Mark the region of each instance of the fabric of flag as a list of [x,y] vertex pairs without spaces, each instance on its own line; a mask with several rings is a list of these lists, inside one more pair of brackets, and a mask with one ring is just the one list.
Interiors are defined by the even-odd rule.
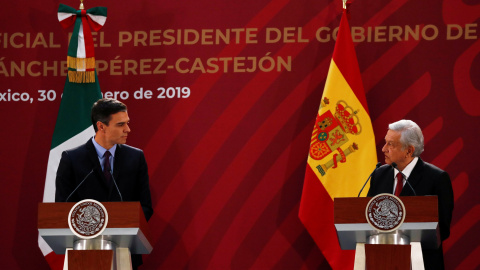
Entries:
[[[93,83],[75,83],[69,80],[70,73],[68,73],[57,118],[52,140],[47,169],[44,192],[43,202],[55,202],[55,179],[62,152],[80,145],[84,143],[95,134],[91,121],[91,108],[96,101],[102,98],[101,92],[95,68],[93,72],[95,79]],[[38,240],[40,249],[47,260],[52,269],[63,269],[63,264],[64,256],[54,254],[50,248],[40,236]],[[72,40],[74,40],[75,35],[72,35]]]
[[[335,197],[356,197],[377,162],[374,134],[367,106],[365,94],[347,18],[347,10],[344,9],[330,66],[314,128],[312,135],[299,213],[299,217],[309,233],[312,237],[333,269],[353,269],[354,257],[354,251],[345,251],[340,248],[334,224],[333,202]],[[369,186],[366,186],[363,195],[367,193]]]
[[72,36],[69,46],[67,59],[68,67],[68,75],[70,82],[81,83],[94,83],[96,78],[94,74],[95,62],[93,38],[91,32],[90,27],[96,31],[100,30],[106,21],[107,11],[106,7],[97,7],[86,10],[78,10],[60,3],[58,11],[58,18],[63,28],[67,28],[74,25]]

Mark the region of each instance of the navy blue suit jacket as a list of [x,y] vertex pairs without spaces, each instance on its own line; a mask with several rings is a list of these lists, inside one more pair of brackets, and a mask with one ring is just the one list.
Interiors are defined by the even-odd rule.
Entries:
[[[113,182],[108,185],[102,171],[96,150],[90,138],[86,143],[76,148],[69,150],[63,152],[57,172],[56,183],[55,202],[66,202],[67,198],[69,202],[76,202],[86,199],[92,199],[103,202],[121,201],[119,193]],[[139,201],[147,221],[149,220],[153,213],[149,183],[148,170],[145,158],[142,150],[126,145],[118,144],[115,153],[113,172],[113,176],[124,201]],[[132,264],[135,270],[142,263],[142,259],[141,255],[132,254]],[[78,190],[74,191],[78,185]],[[80,186],[83,179],[84,181]]]
[[[114,201],[120,201],[120,196],[112,180],[108,186],[101,168],[97,153],[90,138],[86,143],[78,147],[63,152],[57,172],[56,183],[55,202],[65,202],[70,195],[69,202],[76,202],[86,199],[94,199],[101,202]],[[142,150],[126,145],[118,144],[116,149],[113,170],[113,176],[117,184],[124,201],[139,201],[141,205],[147,222],[153,213],[149,184],[148,170],[145,158]],[[85,180],[79,187],[80,181]],[[75,192],[72,191],[79,186]]]

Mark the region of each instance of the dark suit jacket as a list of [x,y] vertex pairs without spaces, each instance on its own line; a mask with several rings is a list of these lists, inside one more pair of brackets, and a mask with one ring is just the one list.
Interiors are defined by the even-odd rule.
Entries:
[[[102,171],[96,150],[90,138],[86,143],[76,148],[69,150],[63,152],[57,172],[56,183],[55,202],[65,202],[69,196],[68,202],[76,202],[86,199],[93,199],[101,202],[114,201],[120,201],[120,196],[113,182],[107,185],[105,177]],[[126,145],[117,145],[114,161],[113,172],[113,176],[117,184],[124,201],[139,201],[143,210],[147,222],[153,213],[149,184],[148,170],[145,158],[142,150]],[[131,257],[133,266],[141,264],[141,255]],[[80,185],[81,181],[86,180]],[[73,192],[77,186],[77,190]]]
[[[438,204],[439,220],[440,236],[442,241],[448,238],[450,234],[450,226],[454,204],[454,197],[450,177],[446,172],[431,164],[425,162],[419,158],[417,163],[412,171],[408,180],[415,191],[417,196],[434,195],[438,196]],[[369,191],[367,196],[370,197],[383,193],[392,193],[394,184],[394,169],[389,165],[383,165],[375,171],[372,177]],[[443,252],[442,244],[438,249],[422,249],[424,259],[425,269],[444,269]],[[414,196],[414,193],[407,184],[405,184],[400,195],[401,196]]]

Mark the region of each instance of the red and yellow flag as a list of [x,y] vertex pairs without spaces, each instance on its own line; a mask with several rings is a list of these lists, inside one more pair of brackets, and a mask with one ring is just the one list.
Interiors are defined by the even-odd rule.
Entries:
[[[333,269],[353,269],[354,251],[341,251],[333,222],[333,198],[338,197],[356,197],[377,162],[374,135],[356,55],[347,18],[347,11],[344,9],[339,28],[333,55],[312,136],[307,165],[299,213],[299,217]],[[368,190],[368,185],[363,192],[364,195]]]

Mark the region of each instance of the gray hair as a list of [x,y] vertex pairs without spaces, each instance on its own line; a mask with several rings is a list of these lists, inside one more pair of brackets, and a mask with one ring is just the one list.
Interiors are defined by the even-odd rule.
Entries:
[[403,150],[409,146],[413,146],[415,149],[412,155],[417,158],[424,150],[424,138],[421,130],[419,126],[414,122],[410,120],[403,120],[405,119],[389,124],[389,129],[393,131],[400,132],[401,136],[400,140]]

